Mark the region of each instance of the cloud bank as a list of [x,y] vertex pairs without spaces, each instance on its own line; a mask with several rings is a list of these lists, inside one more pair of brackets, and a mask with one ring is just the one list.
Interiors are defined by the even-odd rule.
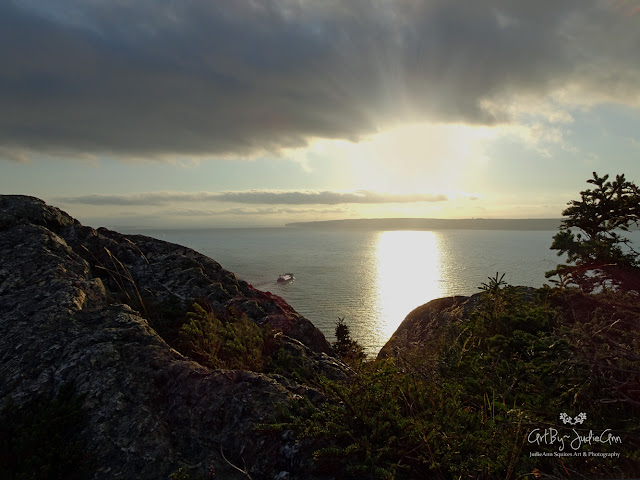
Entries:
[[448,200],[447,196],[442,194],[393,194],[379,193],[365,190],[353,192],[311,191],[283,191],[253,190],[238,192],[199,192],[195,193],[173,192],[158,192],[116,195],[90,195],[58,198],[58,201],[70,204],[126,206],[154,206],[181,203],[229,202],[243,204],[278,205],[329,205],[352,204],[369,204],[439,202]]
[[458,122],[487,125],[514,121],[513,99],[552,96],[562,105],[604,102],[639,103],[640,63],[640,15],[634,15],[634,5],[594,0],[515,2],[504,0],[396,0],[349,0],[313,2],[294,0],[209,0],[110,2],[99,0],[3,0],[0,4],[0,149],[4,158],[18,160],[33,155],[111,155],[121,157],[205,156],[247,156],[304,146],[312,138],[356,139],[402,121]]

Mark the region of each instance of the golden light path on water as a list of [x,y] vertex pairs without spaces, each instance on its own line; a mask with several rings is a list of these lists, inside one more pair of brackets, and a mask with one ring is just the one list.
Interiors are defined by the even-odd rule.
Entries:
[[376,271],[376,287],[375,310],[379,312],[378,321],[374,328],[375,343],[381,346],[388,340],[408,313],[415,308],[433,299],[443,296],[441,238],[437,233],[429,231],[384,231],[378,233],[375,245]]

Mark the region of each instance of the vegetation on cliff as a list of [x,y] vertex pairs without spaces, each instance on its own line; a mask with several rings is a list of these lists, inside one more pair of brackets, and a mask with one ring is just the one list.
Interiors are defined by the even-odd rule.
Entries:
[[[344,341],[336,348],[358,373],[349,382],[319,381],[326,400],[320,404],[301,398],[284,410],[277,428],[294,431],[300,437],[316,442],[315,458],[319,469],[343,478],[399,479],[430,478],[492,478],[501,479],[629,477],[640,470],[640,303],[637,253],[614,231],[637,221],[637,188],[620,176],[612,184],[594,174],[595,191],[582,192],[582,201],[572,203],[560,233],[554,238],[553,248],[568,254],[568,263],[551,273],[561,276],[555,287],[535,289],[509,286],[498,273],[480,286],[479,301],[469,300],[469,313],[439,329],[417,348],[396,349],[392,356],[368,362],[348,354],[358,349],[341,320],[335,334]],[[576,236],[569,228],[584,230]],[[597,215],[597,220],[589,221],[589,215]]]
[[[482,292],[479,307],[463,322],[452,325],[420,350],[399,352],[394,358],[353,364],[359,373],[349,382],[319,382],[327,400],[319,406],[303,399],[293,403],[284,413],[279,427],[318,442],[315,456],[319,467],[343,478],[407,479],[420,478],[591,478],[624,477],[640,469],[640,355],[638,316],[640,301],[623,293],[591,296],[573,290],[544,288],[534,291],[507,285]],[[565,446],[563,453],[552,440],[537,435],[569,434],[568,444],[578,435],[610,435],[606,443]],[[558,418],[561,412],[573,417],[584,412],[589,422],[567,429]],[[620,454],[613,458],[594,456],[610,452]],[[571,456],[554,456],[569,452]]]

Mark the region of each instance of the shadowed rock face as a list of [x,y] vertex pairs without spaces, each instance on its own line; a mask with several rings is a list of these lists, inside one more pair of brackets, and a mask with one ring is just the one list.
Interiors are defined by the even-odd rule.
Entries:
[[255,426],[273,417],[276,405],[308,390],[283,378],[244,371],[208,370],[169,347],[143,316],[115,295],[124,291],[134,301],[157,303],[175,297],[186,304],[193,298],[206,298],[216,311],[234,305],[257,323],[273,325],[295,340],[287,341],[314,369],[336,376],[344,374],[344,366],[326,354],[332,352],[323,334],[279,297],[258,291],[220,267],[218,263],[190,249],[143,236],[128,236],[102,229],[96,230],[81,225],[67,214],[32,197],[0,195],[0,402],[2,406],[10,396],[18,407],[36,398],[53,398],[62,385],[72,383],[84,397],[84,417],[81,435],[90,453],[93,479],[135,478],[148,479],[166,478],[181,465],[193,466],[195,471],[206,472],[214,468],[217,478],[248,478],[222,458],[248,470],[253,478],[315,478],[309,473],[308,455],[297,454],[301,446],[278,435],[257,431]]

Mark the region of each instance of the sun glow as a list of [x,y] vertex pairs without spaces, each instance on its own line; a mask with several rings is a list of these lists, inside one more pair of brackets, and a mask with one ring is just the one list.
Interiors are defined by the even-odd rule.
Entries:
[[467,217],[472,216],[467,199],[477,195],[489,164],[489,148],[501,134],[500,127],[483,127],[461,124],[440,124],[423,122],[392,127],[351,141],[335,139],[313,139],[306,147],[283,152],[286,158],[299,164],[308,173],[322,177],[325,183],[315,188],[350,191],[366,190],[388,194],[430,194],[447,197],[443,202],[415,202],[410,204],[351,205],[351,217],[391,217],[402,216]]
[[379,233],[376,242],[377,276],[376,310],[380,312],[380,323],[377,327],[377,340],[381,347],[386,342],[411,310],[431,300],[442,296],[442,274],[440,238],[436,232],[426,231],[385,231]]
[[427,191],[447,194],[460,189],[462,176],[474,168],[485,166],[488,160],[483,148],[484,142],[490,139],[494,133],[491,129],[454,124],[428,124],[422,123],[402,126],[378,133],[359,143],[350,160],[352,167],[353,181],[363,188],[392,192],[422,192]]

